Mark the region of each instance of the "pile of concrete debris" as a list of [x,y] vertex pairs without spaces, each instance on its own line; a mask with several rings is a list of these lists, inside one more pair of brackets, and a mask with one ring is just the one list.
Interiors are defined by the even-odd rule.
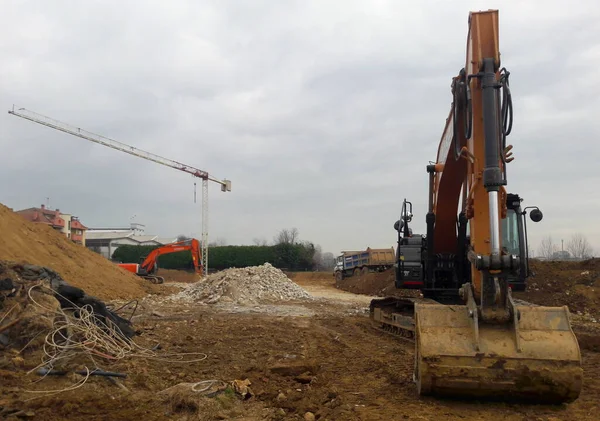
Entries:
[[267,263],[259,266],[229,269],[210,275],[169,298],[173,301],[202,302],[208,304],[213,304],[219,302],[228,302],[243,305],[247,305],[297,300],[308,300],[312,297],[302,288],[291,280],[280,270]]

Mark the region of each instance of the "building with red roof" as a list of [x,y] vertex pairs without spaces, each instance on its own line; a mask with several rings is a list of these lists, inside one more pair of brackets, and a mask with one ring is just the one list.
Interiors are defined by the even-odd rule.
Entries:
[[69,214],[61,213],[59,209],[49,209],[43,204],[39,207],[34,207],[21,210],[15,212],[23,217],[27,220],[34,223],[39,223],[51,226],[54,229],[61,232],[74,242],[85,246],[85,233],[88,228],[81,223],[78,217]]

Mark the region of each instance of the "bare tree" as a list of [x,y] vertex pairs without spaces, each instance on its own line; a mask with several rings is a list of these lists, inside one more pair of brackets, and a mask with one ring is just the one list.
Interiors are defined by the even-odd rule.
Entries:
[[225,246],[227,245],[227,241],[224,238],[218,237],[207,245],[210,247],[218,247]]
[[183,234],[181,234],[177,236],[177,242],[186,241],[186,240],[190,240],[191,238]]
[[259,237],[255,237],[253,240],[254,245],[259,246],[266,246],[268,245],[268,241],[263,237],[257,238]]
[[323,268],[322,249],[320,245],[315,245],[315,250],[313,256],[313,263],[314,267],[318,270],[322,270]]
[[294,227],[290,229],[282,229],[274,238],[275,244],[296,244],[299,239],[299,234],[298,229]]
[[572,255],[575,258],[582,259],[586,259],[591,257],[593,253],[592,247],[585,236],[581,233],[577,233],[571,236],[571,240],[567,243],[566,248]]
[[554,255],[558,248],[557,247],[553,242],[551,236],[548,236],[543,239],[542,239],[538,252],[540,256],[546,259],[552,259]]
[[332,270],[335,266],[336,260],[334,254],[330,252],[326,252],[322,254],[322,258],[323,266],[324,270]]

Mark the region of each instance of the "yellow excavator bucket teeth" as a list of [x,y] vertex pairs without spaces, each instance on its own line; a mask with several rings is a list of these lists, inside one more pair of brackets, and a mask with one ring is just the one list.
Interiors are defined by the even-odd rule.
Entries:
[[478,321],[478,333],[474,327],[474,322],[466,306],[455,305],[415,304],[416,347],[415,374],[419,394],[475,398],[526,399],[530,401],[558,403],[571,402],[578,398],[582,387],[581,355],[577,340],[571,328],[568,307],[515,306],[521,316],[516,327],[511,323],[501,324],[488,324]]

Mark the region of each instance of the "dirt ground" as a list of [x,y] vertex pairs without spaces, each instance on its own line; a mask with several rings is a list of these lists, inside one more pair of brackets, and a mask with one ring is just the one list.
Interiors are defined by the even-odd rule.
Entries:
[[[160,343],[158,353],[171,352],[205,353],[207,358],[196,362],[167,362],[161,359],[134,357],[112,362],[99,362],[103,369],[128,374],[121,382],[127,391],[100,377],[92,377],[78,389],[48,396],[26,390],[56,390],[73,386],[82,376],[49,376],[42,379],[25,371],[39,363],[39,351],[21,356],[5,355],[0,360],[0,415],[21,410],[21,416],[42,420],[203,420],[224,419],[247,420],[293,420],[312,419],[309,412],[318,420],[576,420],[597,420],[600,394],[600,353],[583,348],[584,389],[579,399],[571,405],[549,406],[442,400],[433,398],[419,399],[412,381],[413,344],[378,329],[369,321],[367,307],[370,297],[337,290],[330,274],[298,273],[291,278],[318,299],[311,302],[300,302],[247,308],[191,304],[167,303],[162,292],[141,300],[133,320],[140,334],[134,341],[148,349]],[[182,383],[193,383],[213,379],[222,381],[249,380],[252,396],[244,400],[237,395],[226,391],[213,397],[203,397],[183,386],[173,393],[160,392]],[[177,287],[175,281],[158,287],[169,291]]]
[[191,283],[199,281],[199,276],[192,271],[188,271],[178,270],[159,268],[157,275],[161,276],[165,278],[165,282],[170,282]]
[[532,260],[531,268],[534,275],[529,278],[527,291],[515,295],[515,297],[535,302],[539,304],[553,306],[567,305],[572,313],[583,315],[588,314],[595,318],[600,316],[600,308],[598,304],[600,300],[600,284],[598,280],[600,276],[600,259],[592,259],[587,261],[577,262],[543,262]]
[[357,294],[364,294],[382,297],[387,296],[419,296],[420,292],[413,290],[402,290],[395,288],[394,283],[395,274],[393,268],[382,272],[372,272],[366,275],[352,276],[336,283],[336,287],[343,290]]

